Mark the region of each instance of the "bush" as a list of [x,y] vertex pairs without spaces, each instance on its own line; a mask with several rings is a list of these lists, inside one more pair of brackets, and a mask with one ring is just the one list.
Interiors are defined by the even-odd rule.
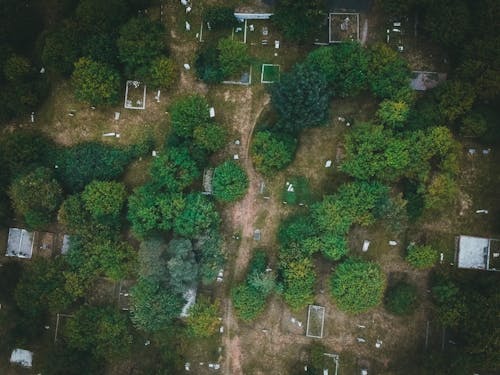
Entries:
[[217,46],[219,53],[218,57],[222,76],[226,78],[242,73],[248,67],[249,59],[247,49],[247,45],[228,38],[220,39]]
[[486,133],[488,129],[488,125],[486,119],[482,114],[478,113],[470,113],[463,119],[460,128],[460,135],[464,137],[481,137]]
[[176,135],[184,137],[191,137],[195,128],[199,126],[206,125],[210,120],[208,103],[205,98],[199,95],[189,95],[176,100],[170,107],[170,111],[172,127]]
[[154,60],[151,65],[149,73],[149,78],[148,82],[155,88],[170,88],[178,77],[178,72],[175,63],[172,59],[164,57],[159,57]]
[[261,292],[250,286],[245,284],[241,284],[231,289],[231,295],[234,308],[238,317],[244,321],[251,321],[255,319],[264,309],[266,301]]
[[219,317],[219,303],[210,304],[208,300],[200,299],[189,310],[189,314],[186,321],[188,332],[195,337],[209,337],[215,334],[218,330],[220,324]]
[[186,196],[185,206],[182,212],[175,218],[173,226],[174,232],[181,236],[192,238],[196,237],[213,227],[217,227],[219,223],[219,216],[212,202],[207,199],[206,196],[198,193],[193,193]]
[[221,69],[219,59],[219,52],[216,47],[212,45],[208,45],[201,48],[197,55],[195,62],[196,74],[198,78],[208,84],[213,84],[220,83],[224,79],[224,75]]
[[418,299],[417,290],[415,286],[406,282],[402,281],[394,285],[389,288],[385,300],[385,306],[388,311],[396,315],[408,315],[412,313],[417,306]]
[[274,134],[268,131],[259,131],[254,137],[251,150],[253,162],[257,171],[265,175],[270,175],[284,168],[292,162],[296,147],[296,140],[291,137],[292,136]]
[[82,57],[75,64],[75,69],[72,75],[72,81],[74,88],[75,97],[79,100],[92,105],[112,105],[118,102],[120,83],[120,78],[118,72],[104,64],[90,60],[92,59]]
[[61,150],[58,155],[56,163],[57,167],[57,176],[64,186],[71,191],[81,191],[89,183],[94,180],[107,181],[115,179],[121,175],[125,167],[130,161],[130,154],[125,150],[95,142],[86,142],[67,148]]
[[205,10],[204,17],[203,21],[209,23],[211,28],[214,30],[218,30],[227,28],[228,29],[235,27],[238,23],[238,22],[234,15],[234,7],[218,6],[210,6]]
[[245,171],[233,161],[228,161],[215,168],[213,180],[213,193],[216,199],[223,202],[232,202],[241,198],[245,195],[248,188],[249,181]]
[[125,186],[121,183],[112,181],[108,182],[104,181],[93,181],[85,187],[82,196],[86,208],[96,220],[100,221],[113,220],[117,220],[123,207],[126,197],[126,193]]
[[286,264],[282,264],[284,283],[284,292],[283,296],[285,301],[290,307],[293,310],[298,310],[314,302],[314,287],[316,276],[311,259],[305,258],[300,260],[294,261]]
[[322,125],[327,121],[329,105],[329,93],[325,76],[312,67],[304,64],[299,64],[294,67],[292,71],[282,75],[280,82],[273,84],[270,89],[273,106],[280,117],[277,126],[281,130],[291,133],[296,133],[305,128]]
[[365,312],[378,305],[382,300],[386,283],[385,275],[377,264],[356,259],[349,259],[337,266],[331,278],[331,293],[340,310],[355,314]]
[[311,65],[324,74],[334,96],[341,97],[355,96],[367,86],[368,55],[365,48],[356,42],[350,42],[336,45],[332,47],[321,47],[312,51],[306,59],[306,63]]
[[8,192],[15,210],[24,217],[27,225],[31,228],[37,229],[50,223],[53,216],[62,200],[62,189],[52,175],[52,171],[46,168],[41,168],[36,169],[32,172],[20,177],[13,181]]
[[434,266],[438,260],[439,256],[438,252],[429,245],[418,246],[420,245],[410,245],[407,250],[406,260],[409,264],[415,268],[420,269],[424,269],[429,268]]

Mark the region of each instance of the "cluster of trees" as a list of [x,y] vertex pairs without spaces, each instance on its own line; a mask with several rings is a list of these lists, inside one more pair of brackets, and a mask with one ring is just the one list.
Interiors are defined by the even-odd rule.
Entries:
[[498,338],[500,334],[498,325],[496,321],[498,317],[497,307],[500,301],[500,294],[497,287],[498,278],[494,272],[481,273],[456,270],[440,270],[433,275],[432,282],[432,294],[436,307],[436,314],[438,318],[449,330],[457,345],[448,345],[444,353],[430,355],[425,366],[431,371],[463,373],[473,371],[490,371],[498,370],[500,348]]
[[121,86],[121,76],[146,81],[149,86],[167,88],[172,85],[177,74],[173,61],[168,58],[164,38],[164,28],[160,22],[152,21],[146,16],[134,16],[138,10],[146,8],[149,2],[128,1],[124,2],[114,0],[105,3],[95,0],[81,0],[77,4],[56,27],[48,30],[44,38],[41,57],[44,64],[51,70],[65,76],[71,75],[76,98],[93,105],[111,105],[117,103]]
[[[250,62],[247,45],[239,42],[230,38],[222,38],[216,42],[210,43],[201,48],[198,52],[195,62],[196,74],[198,78],[206,83],[211,84],[219,83],[226,79],[239,79],[238,75],[243,73],[247,69]],[[234,15],[234,9],[231,7],[215,5],[207,7],[204,12],[204,18],[203,20],[210,29],[215,31],[220,30],[230,30],[239,24]]]
[[268,265],[268,259],[265,250],[256,249],[250,262],[246,278],[244,282],[233,287],[231,294],[233,305],[239,318],[244,321],[251,321],[257,318],[264,310],[267,299],[276,288],[276,279],[275,274],[271,271],[267,271]]

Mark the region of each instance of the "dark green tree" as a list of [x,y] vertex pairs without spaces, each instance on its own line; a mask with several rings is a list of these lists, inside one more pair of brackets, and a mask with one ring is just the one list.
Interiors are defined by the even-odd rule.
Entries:
[[70,75],[74,68],[74,64],[77,60],[80,54],[81,44],[81,36],[79,32],[78,27],[74,22],[69,21],[65,21],[60,27],[49,33],[47,35],[45,39],[42,54],[42,61],[48,68],[64,75]]
[[277,126],[280,130],[296,133],[305,128],[321,125],[325,123],[328,117],[329,96],[327,86],[327,82],[324,75],[313,68],[304,64],[299,64],[289,73],[282,75],[280,82],[271,86],[271,92],[272,104],[279,116],[279,120]]
[[234,15],[234,8],[227,6],[210,6],[205,9],[204,14],[203,21],[210,24],[210,27],[215,30],[228,29],[235,27],[238,23],[238,22]]
[[80,350],[90,350],[96,357],[107,358],[123,357],[129,352],[132,341],[132,337],[127,326],[127,318],[114,308],[108,307],[83,306],[74,314],[72,318],[67,319],[63,333],[70,347]]
[[178,235],[190,238],[197,237],[211,228],[218,226],[220,220],[217,212],[213,204],[208,200],[206,196],[198,193],[191,193],[186,198],[184,209],[174,220],[173,229]]
[[170,108],[171,121],[173,130],[177,135],[184,137],[191,137],[196,127],[205,125],[210,122],[209,111],[209,105],[205,98],[199,95],[189,95],[176,100],[172,104]]
[[155,281],[148,278],[139,278],[138,282],[131,291],[132,303],[131,319],[135,326],[140,329],[147,332],[155,332],[168,327],[180,314],[183,303],[182,298],[168,290],[165,286]]
[[222,202],[233,202],[243,197],[246,193],[249,183],[248,178],[244,170],[239,165],[232,161],[227,161],[215,168],[212,182],[214,195],[216,199]]
[[404,281],[400,281],[393,285],[388,288],[384,303],[387,310],[392,313],[396,315],[408,315],[414,312],[417,306],[418,302],[418,296],[416,287],[414,285]]
[[368,60],[369,56],[366,50],[358,42],[348,42],[329,47],[320,47],[309,54],[306,60],[306,64],[312,65],[317,70],[323,73],[331,89],[332,95],[341,97],[354,96],[367,86],[368,64]]
[[313,42],[319,27],[326,15],[326,6],[324,0],[315,0],[311,1],[301,0],[297,1],[291,0],[277,0],[272,18],[273,22],[283,31],[285,38],[295,42],[303,43],[308,42]]
[[117,41],[120,61],[125,65],[125,70],[126,74],[135,78],[146,78],[151,64],[154,59],[162,56],[165,50],[164,35],[164,30],[161,23],[152,21],[146,17],[141,17],[131,19],[120,28],[120,35]]

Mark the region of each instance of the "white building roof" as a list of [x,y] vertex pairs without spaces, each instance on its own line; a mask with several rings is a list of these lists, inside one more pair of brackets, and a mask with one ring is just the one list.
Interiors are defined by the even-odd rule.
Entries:
[[485,238],[461,235],[459,239],[458,264],[458,268],[479,269],[487,270],[487,262],[489,255],[489,251],[490,239]]
[[20,365],[24,367],[32,367],[32,363],[33,353],[30,351],[22,349],[14,349],[11,354],[10,361],[11,363],[15,363]]
[[24,229],[16,228],[9,228],[7,248],[6,256],[13,256],[21,258],[31,258],[33,251],[33,233],[29,232]]

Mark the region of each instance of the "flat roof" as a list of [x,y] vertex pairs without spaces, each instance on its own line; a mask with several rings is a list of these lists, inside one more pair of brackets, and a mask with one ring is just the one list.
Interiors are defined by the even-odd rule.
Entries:
[[461,235],[459,238],[458,261],[458,267],[461,268],[486,270],[489,254],[490,239],[486,238],[469,236]]
[[32,367],[32,361],[33,353],[30,351],[22,349],[14,349],[11,354],[10,361],[11,363],[15,363],[20,365],[24,367]]
[[9,228],[6,256],[24,258],[31,258],[33,253],[33,243],[34,237],[32,232],[28,232],[27,230],[18,228]]

